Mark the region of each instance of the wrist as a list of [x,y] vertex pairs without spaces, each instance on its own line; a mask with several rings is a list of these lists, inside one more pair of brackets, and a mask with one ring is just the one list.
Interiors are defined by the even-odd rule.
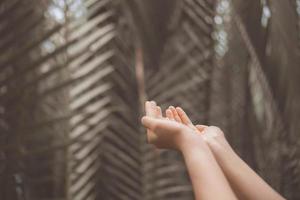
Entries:
[[232,158],[237,156],[236,154],[229,144],[226,140],[221,140],[221,141],[215,138],[210,138],[206,140],[205,140],[208,145],[210,149],[213,153],[216,158],[225,159]]
[[181,134],[180,140],[179,149],[182,153],[183,154],[188,154],[199,150],[204,153],[209,152],[210,152],[208,145],[205,143],[201,136],[197,134],[192,131],[183,131]]
[[236,170],[241,164],[241,160],[237,154],[235,153],[233,149],[223,148],[214,148],[210,146],[210,150],[211,149],[214,156],[217,161],[222,169],[223,169],[226,174],[229,172],[227,171]]

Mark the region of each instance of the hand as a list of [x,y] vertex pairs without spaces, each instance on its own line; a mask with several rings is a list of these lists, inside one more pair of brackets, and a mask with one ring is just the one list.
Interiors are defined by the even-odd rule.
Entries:
[[204,127],[194,127],[187,116],[182,115],[183,121],[177,113],[172,114],[171,110],[167,109],[166,112],[166,118],[162,117],[161,109],[157,106],[155,102],[146,102],[146,116],[142,118],[142,123],[147,129],[148,142],[159,148],[163,148],[176,149],[182,152],[194,189],[196,199],[236,199],[224,175],[208,146],[204,141],[202,132],[207,129]]
[[175,108],[171,105],[166,111],[168,119],[184,124],[192,130],[198,129],[197,133],[198,133],[202,136],[204,141],[208,144],[209,148],[213,154],[219,165],[222,169],[227,178],[239,199],[273,199],[280,200],[284,199],[265,182],[236,154],[227,141],[223,132],[220,128],[213,126],[198,125],[194,126],[189,118],[184,111],[184,110],[179,107]]
[[[146,101],[145,104],[145,108],[146,116],[147,116],[160,119],[162,118],[162,112],[160,107],[156,105],[157,104],[153,101]],[[150,143],[152,143],[157,140],[157,136],[156,135],[152,130],[148,129],[147,130],[147,141]]]
[[202,136],[203,140],[207,142],[213,152],[220,151],[220,150],[225,151],[230,151],[232,152],[233,150],[227,141],[223,132],[221,129],[215,126],[198,125],[194,125],[183,109],[179,107],[170,106],[166,111],[166,115],[169,120],[178,122],[179,123],[183,124],[188,127],[192,130],[198,133]]
[[147,134],[148,142],[154,145],[159,148],[163,148],[174,149],[181,151],[188,145],[194,145],[192,144],[203,146],[204,142],[200,135],[195,134],[193,130],[181,123],[171,120],[166,119],[168,118],[163,118],[161,110],[156,104],[153,100],[152,102],[146,102],[146,115],[148,116],[142,118],[142,123],[147,129]]

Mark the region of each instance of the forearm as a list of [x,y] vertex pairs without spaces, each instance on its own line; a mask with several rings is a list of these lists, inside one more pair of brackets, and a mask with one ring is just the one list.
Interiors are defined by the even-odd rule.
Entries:
[[213,155],[210,151],[209,148],[205,149],[197,147],[190,145],[182,151],[186,164],[192,183],[196,199],[207,200],[215,199],[216,200],[232,200],[236,198],[225,177],[222,171],[215,160]]
[[273,200],[283,200],[284,198],[282,197],[274,190],[261,178],[233,151],[231,149],[225,150],[220,149],[213,151],[216,159],[223,171],[231,186],[239,199],[252,200],[266,200],[264,199]]

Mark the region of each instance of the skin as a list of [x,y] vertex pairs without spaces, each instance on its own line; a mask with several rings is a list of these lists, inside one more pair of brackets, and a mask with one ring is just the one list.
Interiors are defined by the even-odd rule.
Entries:
[[168,119],[185,125],[192,130],[196,130],[197,133],[201,135],[203,139],[208,145],[218,163],[230,184],[235,193],[239,199],[252,200],[282,200],[285,199],[281,196],[274,190],[260,177],[238,156],[231,147],[227,141],[222,130],[217,127],[213,126],[197,125],[195,127],[189,118],[182,108],[170,106],[166,111]]
[[233,200],[237,199],[217,162],[214,157],[209,147],[201,135],[196,133],[196,131],[181,123],[169,118],[171,116],[168,110],[165,119],[162,115],[161,109],[153,102],[146,102],[146,116],[142,118],[142,123],[147,129],[147,134],[148,142],[159,148],[179,150],[182,153],[191,179],[195,194],[196,200],[209,200],[213,199],[218,200]]

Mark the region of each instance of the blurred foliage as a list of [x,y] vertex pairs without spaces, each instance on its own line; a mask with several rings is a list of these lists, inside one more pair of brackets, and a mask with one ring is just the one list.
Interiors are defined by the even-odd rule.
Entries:
[[182,106],[197,123],[218,125],[222,128],[233,147],[265,180],[288,199],[300,199],[300,122],[300,58],[299,54],[300,40],[299,0],[276,1],[260,0],[245,1],[239,0],[165,0],[30,0],[2,0],[0,6],[0,200],[65,200],[120,199],[141,200],[194,199],[191,185],[181,155],[173,151],[157,150],[146,143],[145,130],[141,128],[139,120],[143,113],[142,102],[146,99],[156,100],[164,109],[170,105]]

